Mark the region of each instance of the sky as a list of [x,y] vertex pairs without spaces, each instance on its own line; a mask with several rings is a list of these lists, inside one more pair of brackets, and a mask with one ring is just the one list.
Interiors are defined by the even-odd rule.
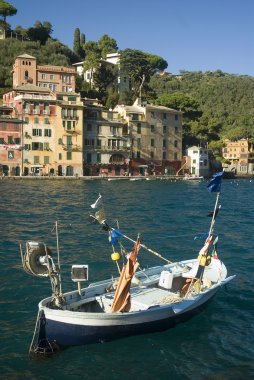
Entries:
[[75,28],[79,28],[81,32],[85,34],[87,40],[98,41],[102,35],[106,34],[115,39],[120,50],[131,48],[158,55],[165,59],[168,63],[167,71],[173,74],[178,74],[180,70],[193,71],[211,71],[220,70],[226,73],[254,76],[254,0],[113,0],[42,0],[6,0],[17,8],[17,14],[6,19],[13,29],[18,25],[27,28],[32,26],[37,21],[49,21],[53,27],[52,37],[58,39],[72,49]]

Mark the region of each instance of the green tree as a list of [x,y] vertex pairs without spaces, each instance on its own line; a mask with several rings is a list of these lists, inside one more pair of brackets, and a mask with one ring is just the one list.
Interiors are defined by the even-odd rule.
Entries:
[[16,14],[17,13],[17,9],[14,6],[7,2],[3,0],[0,0],[0,15],[3,16],[3,20],[5,24],[6,22],[6,17],[12,16]]
[[117,43],[115,39],[111,38],[107,35],[103,35],[98,41],[98,46],[101,51],[101,57],[105,59],[107,54],[109,53],[113,53],[117,52],[118,48]]
[[91,90],[92,86],[94,73],[99,66],[100,64],[101,56],[101,52],[99,48],[97,43],[93,41],[90,41],[86,43],[85,48],[85,56],[86,56],[83,67],[84,71],[90,71],[89,87]]
[[40,42],[43,46],[49,38],[53,31],[51,23],[47,21],[44,21],[43,23],[40,21],[36,21],[34,25],[34,27],[29,28],[27,32],[28,38],[35,41],[40,41]]
[[81,43],[80,30],[79,28],[76,28],[74,34],[73,51],[77,56],[81,58],[84,57],[84,51]]
[[120,61],[121,69],[128,74],[132,84],[132,88],[135,94],[141,97],[143,88],[145,83],[148,84],[152,75],[159,71],[164,70],[168,65],[166,61],[162,58],[156,55],[154,55],[137,50],[130,49],[126,49],[120,52],[121,56]]

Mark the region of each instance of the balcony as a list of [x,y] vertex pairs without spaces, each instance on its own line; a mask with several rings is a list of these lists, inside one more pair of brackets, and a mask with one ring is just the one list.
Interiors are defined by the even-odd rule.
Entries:
[[81,133],[81,131],[74,128],[70,128],[72,129],[65,129],[65,133],[75,135],[80,135]]
[[82,147],[79,145],[75,144],[71,144],[65,145],[67,144],[62,144],[63,150],[70,152],[82,152]]
[[79,120],[79,116],[75,116],[71,115],[73,116],[69,115],[61,115],[62,119],[67,120]]
[[102,145],[100,146],[95,146],[92,148],[96,151],[112,153],[115,152],[128,152],[130,151],[130,147],[126,146],[114,146]]

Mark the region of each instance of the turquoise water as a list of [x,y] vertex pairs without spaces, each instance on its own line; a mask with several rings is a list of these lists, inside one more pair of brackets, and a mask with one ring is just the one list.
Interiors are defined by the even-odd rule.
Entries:
[[[106,233],[97,226],[91,225],[86,221],[91,210],[90,204],[94,202],[100,192],[103,196],[108,218],[113,225],[119,220],[120,230],[135,239],[138,233],[142,234],[142,242],[171,260],[187,259],[196,256],[202,244],[201,240],[192,240],[196,234],[206,232],[210,221],[206,214],[213,209],[215,194],[209,194],[206,189],[206,182],[195,183],[154,181],[38,181],[32,180],[0,181],[1,280],[0,287],[0,332],[1,342],[0,359],[1,379],[62,379],[146,379],[194,379],[237,380],[254,378],[254,368],[253,327],[254,323],[253,302],[253,249],[254,181],[246,180],[223,181],[220,201],[222,208],[216,222],[216,231],[219,235],[218,255],[228,267],[229,275],[236,274],[236,278],[228,287],[227,292],[223,287],[204,312],[187,322],[165,332],[134,337],[107,343],[69,348],[50,359],[36,360],[27,357],[36,319],[38,302],[50,294],[50,286],[47,279],[31,277],[22,270],[19,249],[19,241],[34,240],[46,241],[55,250],[55,236],[51,233],[55,220],[59,221],[60,235],[60,246],[63,277],[63,290],[68,291],[76,288],[70,279],[71,264],[89,264],[91,281],[108,278],[117,273],[110,256],[111,252]],[[141,267],[163,263],[149,252],[141,251],[140,258]]]

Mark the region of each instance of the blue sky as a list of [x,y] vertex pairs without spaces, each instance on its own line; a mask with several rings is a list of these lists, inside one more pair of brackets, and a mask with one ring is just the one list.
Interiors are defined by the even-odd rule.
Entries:
[[13,29],[18,25],[25,27],[31,27],[37,20],[44,21],[50,21],[53,26],[53,36],[72,48],[74,31],[77,26],[86,36],[86,40],[97,41],[104,33],[117,40],[119,49],[131,48],[140,50],[161,56],[168,62],[167,71],[176,74],[181,70],[196,71],[221,70],[228,73],[254,76],[254,0],[123,0],[97,0],[93,1],[83,0],[7,0],[18,9],[17,15],[7,18]]

